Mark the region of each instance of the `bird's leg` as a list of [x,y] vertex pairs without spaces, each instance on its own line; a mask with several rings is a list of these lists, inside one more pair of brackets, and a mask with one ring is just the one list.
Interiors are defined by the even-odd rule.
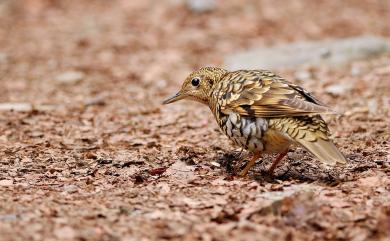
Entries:
[[255,153],[252,158],[247,164],[244,169],[240,172],[239,176],[244,177],[242,176],[246,176],[251,167],[255,164],[255,161],[262,155],[259,153]]
[[273,162],[271,166],[268,171],[269,174],[273,174],[274,171],[277,166],[280,162],[286,155],[288,153],[288,149],[286,150],[278,155],[278,156]]

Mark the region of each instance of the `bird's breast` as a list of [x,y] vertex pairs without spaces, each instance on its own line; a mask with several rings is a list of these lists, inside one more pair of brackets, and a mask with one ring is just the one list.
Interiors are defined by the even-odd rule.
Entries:
[[268,121],[263,118],[257,118],[243,117],[238,114],[232,111],[229,115],[225,115],[221,117],[219,121],[219,125],[222,131],[236,144],[240,146],[253,152],[259,152],[264,150],[264,145],[262,139],[268,128]]

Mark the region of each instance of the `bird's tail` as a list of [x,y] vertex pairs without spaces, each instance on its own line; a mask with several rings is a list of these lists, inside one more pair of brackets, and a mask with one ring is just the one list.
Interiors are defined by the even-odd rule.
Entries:
[[303,146],[316,157],[321,161],[324,163],[331,165],[336,165],[337,163],[341,164],[345,164],[346,160],[344,156],[330,140],[324,140],[320,138],[319,138],[315,141],[310,141],[303,139],[297,139],[295,140]]
[[322,162],[330,165],[334,165],[338,163],[345,164],[346,160],[342,153],[341,153],[328,137],[328,129],[326,124],[322,118],[318,115],[314,116],[309,116],[286,118],[275,119],[271,119],[270,124],[272,127],[286,134],[295,141],[302,145],[304,147]]

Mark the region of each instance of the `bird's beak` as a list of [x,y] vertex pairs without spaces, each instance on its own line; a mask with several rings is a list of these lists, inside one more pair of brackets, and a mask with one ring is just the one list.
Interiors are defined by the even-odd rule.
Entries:
[[179,92],[167,99],[163,101],[163,104],[169,104],[185,98],[185,94],[184,96],[179,90]]

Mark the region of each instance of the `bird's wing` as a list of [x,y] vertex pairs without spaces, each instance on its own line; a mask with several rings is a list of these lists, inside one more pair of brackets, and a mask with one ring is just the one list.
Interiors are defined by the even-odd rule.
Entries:
[[219,92],[217,89],[217,95],[220,105],[220,109],[223,113],[228,114],[232,111],[244,116],[263,117],[280,117],[299,116],[313,114],[336,114],[331,109],[323,104],[302,88],[298,86],[288,82],[282,78],[268,71],[237,71],[229,73],[225,76],[220,85]]

